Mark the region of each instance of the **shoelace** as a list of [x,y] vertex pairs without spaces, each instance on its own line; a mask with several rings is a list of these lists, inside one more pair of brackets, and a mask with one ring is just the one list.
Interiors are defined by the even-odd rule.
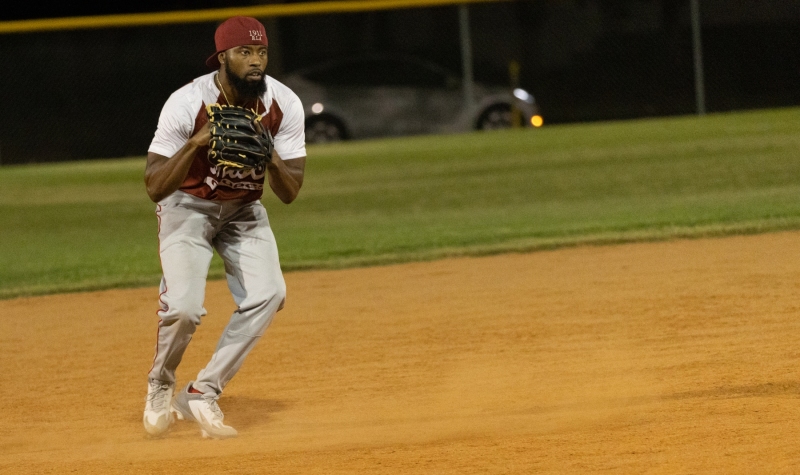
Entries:
[[203,398],[206,402],[211,410],[215,415],[221,419],[225,418],[223,414],[217,403],[217,397],[212,396],[208,397],[204,395]]
[[151,384],[151,390],[148,395],[148,402],[150,402],[152,407],[157,410],[162,408],[166,402],[167,398],[168,390],[170,386],[167,384],[158,385],[156,384]]

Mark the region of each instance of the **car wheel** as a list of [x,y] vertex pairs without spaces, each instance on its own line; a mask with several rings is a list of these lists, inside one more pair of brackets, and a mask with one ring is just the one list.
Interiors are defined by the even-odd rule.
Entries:
[[511,105],[503,103],[490,106],[481,113],[477,121],[476,126],[477,130],[488,130],[509,128],[512,126]]
[[305,133],[306,143],[325,143],[341,141],[348,138],[346,129],[342,121],[335,117],[323,115],[307,118],[305,126]]

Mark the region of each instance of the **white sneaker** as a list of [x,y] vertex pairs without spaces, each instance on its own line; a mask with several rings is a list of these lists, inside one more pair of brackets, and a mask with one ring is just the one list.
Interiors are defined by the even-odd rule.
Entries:
[[223,423],[224,416],[217,403],[218,395],[212,393],[208,394],[188,393],[194,382],[190,382],[173,400],[171,410],[179,420],[184,420],[195,421],[200,425],[201,431],[201,435],[206,438],[222,439],[236,437],[238,434],[235,429]]
[[143,419],[144,427],[147,433],[153,436],[160,436],[167,432],[174,420],[170,410],[170,403],[173,393],[173,384],[156,381],[150,381],[148,385],[148,392],[145,399],[146,403]]

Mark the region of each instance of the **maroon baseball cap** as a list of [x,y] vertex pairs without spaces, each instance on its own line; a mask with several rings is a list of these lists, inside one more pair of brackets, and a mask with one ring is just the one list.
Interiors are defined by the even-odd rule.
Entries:
[[206,65],[212,69],[218,69],[220,65],[218,58],[218,54],[232,48],[245,45],[262,45],[267,46],[268,42],[264,25],[256,19],[251,17],[236,16],[228,19],[218,26],[215,35],[216,52],[206,60]]

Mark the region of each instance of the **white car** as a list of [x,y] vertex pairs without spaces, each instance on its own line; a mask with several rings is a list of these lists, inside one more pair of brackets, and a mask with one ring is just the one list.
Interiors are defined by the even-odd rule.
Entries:
[[[278,79],[299,95],[306,110],[306,143],[315,143],[364,138],[458,132],[512,127],[514,119],[522,126],[537,127],[542,126],[542,117],[532,94],[524,90],[501,86],[490,86],[474,83],[474,101],[470,107],[465,104],[461,77],[431,62],[414,57],[391,55],[370,55],[332,61],[295,71]],[[511,111],[519,111],[519,115],[513,116]]]

